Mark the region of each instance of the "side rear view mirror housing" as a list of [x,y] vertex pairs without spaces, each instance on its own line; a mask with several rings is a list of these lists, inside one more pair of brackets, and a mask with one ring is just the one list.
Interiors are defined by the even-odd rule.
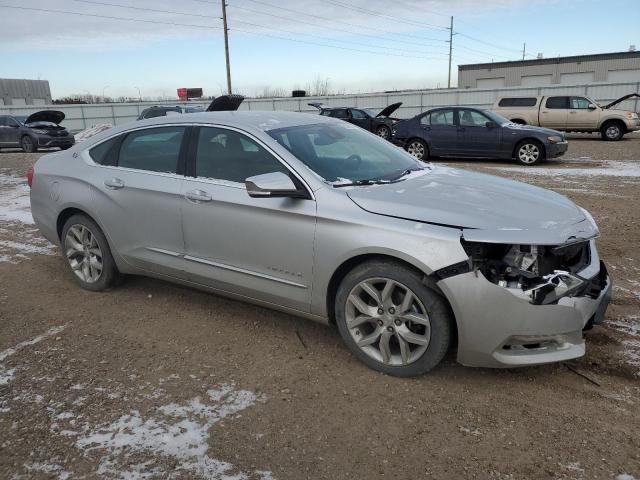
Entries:
[[588,107],[589,110],[594,110],[598,108],[597,105],[593,104],[589,104]]
[[308,193],[303,189],[297,187],[293,181],[287,174],[280,172],[273,172],[271,173],[263,174],[250,177],[245,180],[245,185],[248,195],[253,198],[275,198],[279,197],[298,198],[309,198]]
[[498,126],[498,124],[496,122],[492,121],[487,121],[485,124],[486,127],[491,129],[492,128],[497,128]]

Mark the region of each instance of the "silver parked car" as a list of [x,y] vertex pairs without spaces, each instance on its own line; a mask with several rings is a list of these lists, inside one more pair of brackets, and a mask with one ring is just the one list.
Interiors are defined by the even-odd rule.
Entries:
[[505,179],[423,163],[388,142],[347,122],[308,114],[248,111],[203,113],[146,120],[106,131],[67,151],[43,156],[30,173],[32,214],[39,228],[50,241],[60,244],[70,271],[82,287],[98,291],[114,285],[122,274],[148,275],[200,288],[335,325],[352,353],[372,368],[392,375],[409,376],[427,372],[440,362],[451,347],[457,348],[457,361],[468,366],[501,367],[532,365],[577,358],[585,353],[583,330],[602,321],[611,296],[611,282],[595,247],[598,230],[590,214],[559,194]]

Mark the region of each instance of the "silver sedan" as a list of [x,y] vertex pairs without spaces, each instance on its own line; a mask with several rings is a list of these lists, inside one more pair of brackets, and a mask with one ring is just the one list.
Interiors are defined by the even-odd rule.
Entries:
[[42,156],[30,173],[32,214],[43,235],[60,245],[70,272],[84,289],[101,290],[116,285],[125,274],[146,275],[188,285],[335,325],[351,352],[370,367],[395,376],[419,375],[435,367],[453,346],[459,362],[469,366],[502,367],[540,364],[577,358],[585,353],[583,330],[602,321],[611,295],[611,281],[596,249],[597,228],[590,214],[559,194],[509,180],[423,163],[386,141],[343,121],[311,115],[279,112],[212,112],[148,120],[108,130],[67,151]]

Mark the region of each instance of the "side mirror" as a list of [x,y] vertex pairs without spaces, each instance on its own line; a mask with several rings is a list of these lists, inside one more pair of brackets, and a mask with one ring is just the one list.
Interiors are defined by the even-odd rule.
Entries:
[[489,129],[498,127],[498,124],[496,122],[492,121],[487,121],[485,124],[486,127],[489,128]]
[[306,191],[298,189],[290,177],[282,172],[274,172],[263,174],[250,177],[245,180],[245,186],[250,197],[254,198],[279,197],[304,198],[308,197]]
[[597,109],[597,106],[594,104],[589,104],[588,107],[589,110],[593,110]]

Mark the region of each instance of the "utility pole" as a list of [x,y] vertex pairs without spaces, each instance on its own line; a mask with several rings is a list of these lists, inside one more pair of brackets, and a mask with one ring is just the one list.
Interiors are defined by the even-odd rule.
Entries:
[[222,0],[222,17],[224,29],[225,52],[226,62],[227,84],[228,94],[231,95],[232,93],[231,81],[230,66],[229,52],[228,33],[228,29],[226,7],[227,7],[226,0]]
[[523,47],[522,60],[525,60],[526,48],[526,42],[524,42],[523,45]]
[[451,88],[451,75],[452,55],[452,51],[453,29],[453,16],[451,16],[450,21],[450,26],[449,31],[450,29],[449,49],[449,58],[448,79],[448,87],[446,88]]

